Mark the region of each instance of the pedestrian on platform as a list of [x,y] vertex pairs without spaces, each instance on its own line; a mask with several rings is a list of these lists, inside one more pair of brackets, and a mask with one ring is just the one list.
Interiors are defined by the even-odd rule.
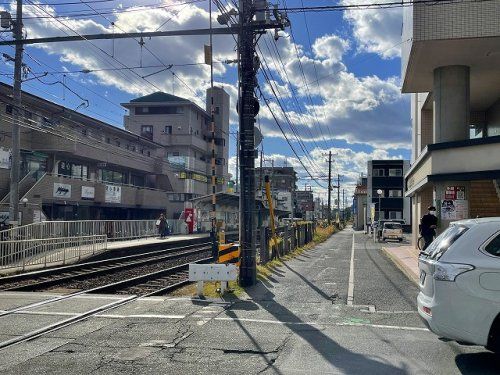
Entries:
[[156,222],[156,227],[157,225],[159,236],[160,234],[160,238],[164,238],[166,231],[167,221],[164,214],[162,213]]
[[424,239],[425,243],[422,250],[423,251],[430,245],[434,238],[436,234],[437,223],[438,221],[436,215],[436,208],[433,206],[428,206],[428,213],[421,218],[420,233]]

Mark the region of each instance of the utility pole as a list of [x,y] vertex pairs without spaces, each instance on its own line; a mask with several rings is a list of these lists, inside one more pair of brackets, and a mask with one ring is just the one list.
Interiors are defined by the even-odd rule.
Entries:
[[239,40],[240,84],[238,110],[239,114],[240,166],[241,189],[240,194],[240,236],[241,255],[240,276],[239,281],[241,286],[250,286],[256,283],[256,245],[254,212],[255,208],[255,149],[254,145],[255,99],[254,93],[256,77],[256,61],[254,33],[246,27],[252,22],[253,15],[252,6],[252,0],[240,0],[239,24],[240,28]]
[[236,185],[235,192],[238,193],[240,189],[239,188],[239,147],[240,143],[239,136],[239,131],[237,131],[236,134],[237,141],[236,150]]
[[338,174],[337,179],[337,207],[338,217],[340,220],[340,174]]
[[342,220],[345,220],[345,189],[342,189],[342,205],[343,209],[342,214]]
[[[19,185],[20,163],[20,128],[19,123],[21,120],[20,116],[21,106],[21,90],[22,66],[23,44],[17,43],[15,49],[15,62],[14,73],[13,96],[13,111],[14,119],[12,125],[12,158],[10,174],[10,193],[9,216],[9,224],[16,227],[19,223]],[[13,33],[14,39],[18,41],[22,40],[22,0],[17,0],[16,20],[14,24]]]
[[328,182],[328,216],[327,214],[328,221],[328,225],[332,224],[331,223],[331,200],[332,182],[332,178],[331,174],[332,170],[332,153],[330,150],[329,154],[329,158],[328,163],[329,163]]
[[[262,191],[263,191],[263,187],[262,182],[263,184],[263,159],[264,155],[263,150],[263,145],[261,148],[260,154],[260,158],[259,179],[259,188],[258,186],[259,192],[259,198],[262,200],[263,196]],[[262,207],[263,201],[259,205],[259,214],[258,223],[259,227],[261,226],[263,221],[262,218]]]

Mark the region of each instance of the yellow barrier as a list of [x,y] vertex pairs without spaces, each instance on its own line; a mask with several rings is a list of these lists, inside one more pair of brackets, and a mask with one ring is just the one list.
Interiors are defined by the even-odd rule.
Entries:
[[236,243],[230,243],[228,244],[220,244],[219,247],[218,259],[218,263],[231,263],[236,264],[238,267],[240,263],[240,245]]

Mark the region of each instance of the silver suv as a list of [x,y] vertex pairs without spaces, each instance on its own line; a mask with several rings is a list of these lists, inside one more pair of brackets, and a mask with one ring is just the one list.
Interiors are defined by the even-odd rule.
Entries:
[[420,281],[420,292],[417,299],[419,313],[432,331],[438,335],[461,342],[485,346],[496,353],[500,353],[500,217],[465,220],[452,223],[419,257]]

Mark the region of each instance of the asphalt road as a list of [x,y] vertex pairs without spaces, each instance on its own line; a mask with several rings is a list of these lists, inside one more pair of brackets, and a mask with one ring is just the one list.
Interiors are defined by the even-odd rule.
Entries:
[[[5,374],[29,373],[34,374],[164,374],[252,374],[256,373],[277,374],[500,374],[500,360],[483,348],[443,341],[427,330],[421,322],[416,309],[417,287],[384,256],[380,249],[381,245],[361,233],[345,230],[314,249],[274,270],[272,276],[248,291],[248,297],[229,302],[155,298],[140,300],[38,338],[0,351],[0,373]],[[84,311],[109,302],[105,296],[60,303],[8,317],[0,317],[0,341],[10,338],[58,319],[64,314]],[[13,307],[23,303],[0,293],[0,309],[6,309],[7,300]]]

